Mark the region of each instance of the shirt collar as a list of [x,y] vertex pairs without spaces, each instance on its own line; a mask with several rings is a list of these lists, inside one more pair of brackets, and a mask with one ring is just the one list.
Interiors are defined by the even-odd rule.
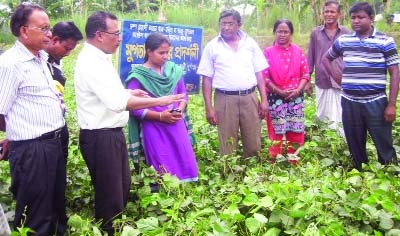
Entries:
[[86,49],[90,51],[90,53],[91,53],[98,56],[99,57],[106,60],[110,60],[110,58],[111,54],[107,54],[103,52],[103,51],[91,44],[87,42],[86,41],[84,45]]
[[54,63],[58,65],[59,65],[61,60],[60,59],[56,59],[52,56],[49,54],[48,55],[48,62],[52,64]]
[[[370,38],[374,38],[376,36],[376,32],[377,32],[375,27],[371,26],[372,28],[372,33],[367,37]],[[351,34],[352,36],[357,37],[359,36],[357,34],[354,30]]]
[[[320,31],[324,31],[326,27],[325,28],[325,24],[321,25],[319,29]],[[341,31],[344,29],[344,26],[343,26],[339,24],[338,25],[338,30]]]
[[38,55],[38,57],[37,57],[22,43],[18,40],[15,43],[15,45],[16,49],[20,51],[20,60],[23,61],[38,60],[42,60],[47,61],[48,57],[48,54],[43,50],[39,50]]
[[[237,30],[239,31],[237,32],[239,36],[240,40],[244,40],[247,36],[247,34],[241,30]],[[218,40],[223,41],[225,41],[222,36],[221,33],[219,33],[218,38]]]
[[276,47],[278,49],[285,51],[290,50],[291,46],[292,48],[292,43],[290,42],[288,46],[289,47],[283,47],[280,45],[276,43],[274,43],[274,47]]

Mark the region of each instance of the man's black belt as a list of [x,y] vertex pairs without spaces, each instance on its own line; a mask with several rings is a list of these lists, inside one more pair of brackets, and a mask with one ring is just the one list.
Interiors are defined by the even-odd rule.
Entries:
[[81,131],[122,131],[123,127],[115,127],[113,128],[108,128],[92,129],[81,129]]
[[36,138],[25,140],[14,141],[10,141],[10,145],[14,147],[16,147],[22,144],[24,144],[35,141],[40,141],[45,140],[56,139],[61,137],[62,128],[49,132],[45,133],[40,136]]
[[255,90],[256,86],[253,86],[252,88],[244,90],[231,91],[227,90],[215,89],[216,92],[221,93],[227,95],[247,95],[253,93]]
[[42,140],[53,139],[60,138],[61,136],[62,128],[55,130],[41,135],[41,136],[33,140]]

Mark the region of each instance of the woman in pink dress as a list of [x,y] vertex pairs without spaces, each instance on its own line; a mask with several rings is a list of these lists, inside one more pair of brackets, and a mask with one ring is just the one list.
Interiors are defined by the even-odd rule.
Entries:
[[[189,135],[189,131],[190,122],[185,122],[187,117],[186,109],[188,97],[186,95],[185,100],[172,105],[164,106],[157,106],[146,109],[135,110],[130,112],[129,130],[130,154],[138,154],[140,150],[138,147],[142,146],[144,151],[147,164],[154,167],[160,174],[167,173],[174,175],[181,181],[196,181],[198,178],[197,164],[191,141],[195,140]],[[186,93],[185,85],[182,77],[183,69],[174,63],[168,60],[168,56],[171,44],[166,37],[158,33],[153,33],[148,36],[145,43],[145,50],[146,52],[144,64],[133,68],[126,81],[128,89],[141,89],[147,91],[149,96],[158,97],[166,95]]]
[[[299,146],[304,145],[304,101],[303,90],[306,84],[310,79],[308,65],[304,54],[301,48],[291,42],[291,37],[293,33],[293,25],[289,20],[283,19],[275,22],[273,32],[275,36],[275,40],[273,46],[269,47],[264,50],[264,54],[268,61],[270,67],[264,71],[264,75],[268,96],[269,108],[269,112],[266,118],[268,129],[268,134],[272,144],[269,149],[270,158],[274,159],[279,154],[289,153],[293,154]],[[282,140],[285,135],[286,141],[286,145],[282,145]],[[286,151],[282,148],[286,146]],[[295,160],[290,162],[297,163]]]

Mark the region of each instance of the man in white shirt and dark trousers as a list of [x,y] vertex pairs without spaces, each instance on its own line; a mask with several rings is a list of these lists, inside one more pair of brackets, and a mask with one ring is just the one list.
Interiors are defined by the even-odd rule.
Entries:
[[12,180],[10,189],[16,199],[16,205],[14,223],[14,229],[23,225],[33,230],[36,236],[61,235],[65,233],[66,225],[60,221],[60,209],[65,208],[66,167],[62,152],[60,137],[61,128],[65,125],[60,97],[58,95],[52,78],[46,64],[48,56],[43,50],[50,41],[51,33],[50,21],[43,8],[38,5],[24,2],[16,7],[10,21],[11,32],[18,38],[14,45],[0,56],[0,124],[1,130],[6,131],[6,137],[9,142],[7,150],[10,165],[11,179]]
[[178,102],[183,98],[183,94],[156,98],[151,98],[142,90],[128,90],[123,87],[121,80],[111,61],[110,55],[116,51],[121,41],[121,33],[116,16],[110,13],[99,11],[94,13],[88,18],[85,30],[87,40],[77,59],[74,76],[78,118],[80,129],[80,144],[81,152],[89,170],[95,191],[95,218],[102,221],[102,228],[110,235],[114,234],[112,223],[113,219],[122,213],[127,203],[131,181],[126,142],[122,129],[127,123],[129,116],[128,110],[137,109],[159,105],[165,105]]

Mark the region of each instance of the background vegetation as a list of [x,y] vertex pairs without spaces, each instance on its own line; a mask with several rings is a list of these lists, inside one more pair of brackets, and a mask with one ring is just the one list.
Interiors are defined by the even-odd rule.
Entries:
[[[260,43],[262,47],[271,40],[262,38],[271,34],[271,29],[274,22],[280,18],[288,18],[293,22],[296,29],[296,35],[307,34],[316,25],[322,23],[321,14],[321,9],[326,0],[111,0],[33,0],[46,8],[53,23],[62,20],[73,20],[82,30],[88,15],[93,11],[98,10],[103,10],[110,11],[116,14],[121,18],[130,19],[139,19],[157,21],[165,16],[168,23],[173,23],[202,26],[205,32],[205,39],[216,34],[218,30],[217,18],[221,9],[234,7],[240,11],[244,16],[244,23],[243,27],[250,35],[261,38]],[[391,14],[396,12],[400,13],[400,1],[392,0],[374,0],[370,2],[376,7],[376,13],[383,13],[383,20],[376,23],[380,30],[385,31],[398,32],[400,29],[400,24],[386,24],[386,19]],[[13,42],[14,38],[9,33],[8,21],[13,8],[21,2],[20,0],[0,0],[0,28],[2,29],[0,35],[0,49]],[[348,26],[348,16],[347,12],[350,5],[357,1],[354,0],[347,0],[343,1],[339,1],[343,7],[343,17],[341,21]]]
[[[267,160],[268,140],[265,125],[263,123],[263,152],[259,158],[243,159],[240,154],[222,157],[218,156],[218,144],[216,128],[209,126],[204,118],[204,108],[201,95],[192,95],[188,107],[193,119],[198,142],[195,148],[200,174],[198,183],[181,184],[174,178],[167,175],[160,179],[152,169],[142,165],[140,169],[132,171],[132,182],[131,199],[127,208],[115,222],[118,235],[400,235],[400,185],[399,178],[400,168],[396,166],[381,166],[377,161],[374,145],[369,141],[367,147],[371,162],[362,173],[352,169],[349,153],[343,138],[327,128],[327,124],[315,120],[315,97],[306,97],[306,144],[297,155],[282,155],[273,166]],[[233,1],[128,1],[98,1],[92,0],[70,1],[43,0],[38,2],[47,7],[53,23],[62,20],[73,20],[83,29],[87,17],[91,11],[100,9],[114,11],[121,18],[136,18],[156,21],[162,11],[170,23],[197,25],[204,26],[205,42],[217,33],[217,21],[220,8],[238,4]],[[71,134],[68,165],[67,205],[70,218],[68,235],[102,235],[93,217],[93,190],[87,170],[78,148],[78,130],[75,110],[76,106],[72,79],[76,56],[81,48],[80,44],[73,54],[63,60],[63,69],[68,79],[65,96],[68,108],[67,120]],[[255,13],[245,17],[243,28],[257,39],[262,48],[272,42],[271,26],[276,19],[285,17],[293,21],[297,29],[293,41],[299,44],[306,50],[310,31],[318,22],[322,1],[313,0],[263,1],[241,1],[256,6]],[[8,161],[0,163],[0,202],[11,220],[15,203],[8,189],[10,182]],[[10,12],[1,11],[0,22],[3,30],[0,36],[1,45],[6,48],[15,40],[8,32],[7,23]],[[400,152],[400,119],[394,123],[393,137],[398,156]],[[387,25],[384,21],[376,24],[378,28],[396,35],[400,25]],[[389,6],[384,12],[400,11],[399,1],[387,1]],[[161,185],[160,193],[151,193],[149,185],[158,181]],[[300,159],[300,164],[295,167],[288,164],[287,159]],[[345,13],[352,1],[342,1]],[[4,1],[12,8],[20,1]],[[22,228],[15,235],[25,235]],[[343,23],[348,25],[348,18],[344,16]]]

